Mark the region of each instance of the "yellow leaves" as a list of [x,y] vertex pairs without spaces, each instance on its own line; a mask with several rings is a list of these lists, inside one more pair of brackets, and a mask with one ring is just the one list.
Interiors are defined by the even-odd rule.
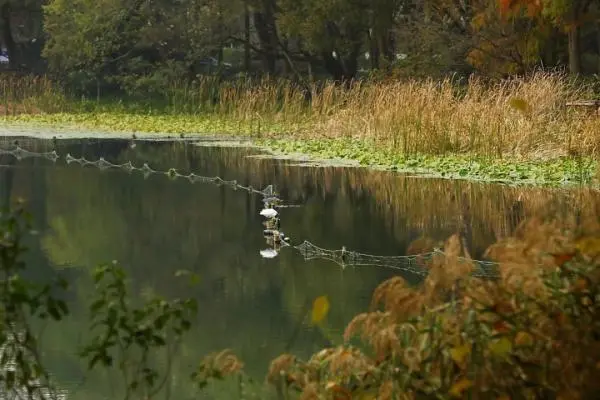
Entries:
[[506,336],[501,338],[493,341],[488,345],[488,349],[492,355],[501,358],[507,357],[511,352],[513,347],[511,342]]
[[466,362],[469,355],[471,351],[471,346],[468,344],[463,344],[463,345],[455,347],[450,350],[450,355],[453,361],[462,369],[466,368]]
[[528,333],[523,331],[521,331],[516,334],[514,342],[515,342],[515,345],[520,346],[530,346],[533,344],[534,340],[531,334]]
[[314,300],[312,308],[311,318],[312,324],[318,324],[327,316],[330,306],[329,300],[328,300],[327,296],[319,296]]
[[473,386],[473,382],[466,378],[464,378],[460,380],[453,384],[449,391],[449,394],[453,397],[459,398],[462,397],[463,393],[471,387]]
[[357,394],[354,394],[352,398],[354,400],[377,400],[378,398],[377,393],[373,392],[374,391],[370,391],[368,392],[361,392]]
[[486,25],[487,21],[486,14],[483,12],[479,12],[473,17],[471,21],[471,25],[475,31],[478,31]]
[[594,257],[600,254],[600,237],[584,237],[577,240],[575,244],[576,249],[580,251],[584,256]]

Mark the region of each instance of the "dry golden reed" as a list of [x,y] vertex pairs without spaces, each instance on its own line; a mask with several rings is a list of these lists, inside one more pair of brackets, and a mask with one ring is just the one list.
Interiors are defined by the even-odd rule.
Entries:
[[[539,72],[524,78],[515,78],[492,83],[473,77],[463,84],[452,80],[409,80],[355,81],[349,88],[329,82],[313,83],[308,89],[286,80],[261,79],[257,80],[245,79],[224,82],[214,77],[204,77],[192,83],[174,83],[163,93],[167,106],[164,111],[177,114],[198,114],[222,118],[239,123],[240,128],[249,126],[268,135],[270,126],[277,125],[289,134],[304,138],[349,137],[366,139],[375,145],[403,154],[416,153],[443,154],[452,152],[499,156],[547,158],[570,154],[595,155],[599,146],[600,128],[596,117],[565,107],[566,101],[590,97],[591,91],[583,85],[569,81],[565,75]],[[66,102],[63,91],[46,78],[18,78],[4,76],[0,81],[0,92],[6,105],[5,113],[15,109],[15,104],[26,105],[22,112],[78,112],[78,102]]]

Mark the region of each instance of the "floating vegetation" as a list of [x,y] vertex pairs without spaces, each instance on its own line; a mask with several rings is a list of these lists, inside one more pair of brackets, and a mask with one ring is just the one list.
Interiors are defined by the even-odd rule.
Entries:
[[[337,160],[345,165],[352,161],[357,161],[356,166],[361,166],[387,170],[429,178],[488,182],[515,185],[528,185],[556,187],[583,185],[598,187],[597,177],[598,161],[592,156],[566,156],[546,158],[526,159],[511,157],[498,158],[468,154],[457,154],[435,155],[422,153],[400,154],[375,142],[356,138],[278,139],[266,138],[268,139],[257,139],[257,143],[273,152],[276,157],[284,157],[291,154],[302,154],[308,156],[312,164],[319,163],[319,160]],[[329,161],[322,161],[328,165],[333,163]]]

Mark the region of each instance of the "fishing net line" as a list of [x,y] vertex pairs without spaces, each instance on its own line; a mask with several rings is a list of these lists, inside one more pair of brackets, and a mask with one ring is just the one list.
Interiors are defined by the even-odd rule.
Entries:
[[173,168],[165,171],[156,170],[149,166],[148,163],[143,163],[141,167],[136,166],[130,161],[120,164],[115,164],[108,161],[101,157],[97,160],[89,160],[83,157],[76,158],[67,153],[65,160],[67,164],[77,163],[83,167],[92,166],[102,170],[111,169],[120,169],[129,172],[139,171],[146,178],[153,174],[160,175],[165,175],[172,179],[185,179],[192,183],[210,183],[219,186],[226,186],[235,190],[239,189],[252,193],[259,194],[265,198],[272,197],[276,197],[276,193],[273,185],[269,185],[261,190],[248,186],[241,185],[235,180],[225,180],[217,176],[212,177],[199,175],[194,173],[183,174]]
[[[235,180],[225,180],[220,177],[216,176],[211,177],[198,175],[194,173],[183,174],[173,168],[163,171],[157,170],[144,163],[140,166],[136,166],[130,161],[120,164],[116,164],[109,161],[102,157],[96,160],[90,160],[83,157],[73,157],[69,152],[64,158],[66,164],[77,164],[83,167],[95,167],[101,170],[114,169],[119,169],[129,173],[134,172],[141,172],[145,179],[152,175],[165,175],[173,179],[183,178],[192,183],[210,183],[219,186],[225,186],[234,189],[244,190],[250,193],[258,194],[266,198],[275,198],[277,195],[272,184],[261,190],[255,188],[251,186],[245,186],[240,184]],[[35,152],[24,149],[18,146],[12,149],[4,149],[0,148],[0,156],[5,155],[12,156],[20,161],[29,158],[42,158],[55,163],[62,157],[55,150],[48,152]]]
[[[138,167],[130,161],[119,164],[112,163],[103,157],[94,160],[90,160],[83,157],[75,157],[69,153],[63,158],[68,165],[77,164],[83,167],[94,167],[101,170],[116,169],[124,171],[128,173],[139,172],[146,178],[152,175],[164,175],[172,179],[184,179],[192,183],[207,183],[229,187],[235,190],[242,190],[262,196],[265,210],[270,208],[274,215],[269,215],[264,223],[267,228],[263,232],[269,248],[260,251],[262,256],[266,258],[273,258],[278,256],[280,250],[284,248],[294,249],[307,261],[318,259],[326,260],[338,264],[341,268],[371,266],[393,269],[422,276],[428,275],[428,268],[435,255],[446,255],[440,250],[416,255],[398,256],[381,256],[350,251],[345,248],[339,249],[324,249],[306,240],[297,245],[291,244],[289,240],[282,240],[277,237],[283,237],[283,233],[279,231],[279,213],[273,210],[289,207],[299,207],[299,205],[286,204],[279,198],[275,187],[271,184],[262,189],[256,189],[250,185],[246,186],[240,184],[235,180],[225,180],[217,176],[212,177],[199,175],[194,173],[183,174],[173,168],[163,171],[153,169],[147,162]],[[49,152],[33,152],[17,146],[12,149],[0,149],[0,155],[8,155],[20,160],[28,158],[43,158],[55,163],[62,157],[54,150]],[[488,261],[474,260],[460,257],[452,261],[472,264],[474,276],[494,278],[498,276],[498,263]]]
[[[345,248],[333,250],[321,248],[306,240],[299,245],[291,246],[301,254],[305,260],[321,259],[333,262],[344,268],[348,266],[356,267],[367,266],[374,266],[400,270],[414,274],[424,276],[428,274],[428,267],[433,262],[435,255],[446,256],[443,252],[437,249],[431,252],[414,255],[398,256],[380,256],[362,253],[354,251],[350,251]],[[473,269],[472,275],[479,277],[487,277],[489,278],[498,276],[497,263],[486,261],[474,260],[462,257],[459,257],[452,260],[453,262],[471,264]]]
[[44,158],[53,162],[56,162],[60,157],[55,150],[50,152],[35,152],[24,149],[18,146],[13,149],[4,149],[0,148],[0,155],[7,155],[15,157],[18,161],[28,158]]

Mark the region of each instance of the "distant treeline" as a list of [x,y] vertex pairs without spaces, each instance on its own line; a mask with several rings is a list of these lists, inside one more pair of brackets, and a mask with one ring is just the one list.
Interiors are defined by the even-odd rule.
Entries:
[[110,88],[132,92],[160,91],[174,81],[193,81],[198,75],[215,74],[226,77],[240,74],[282,76],[299,81],[322,78],[345,81],[365,76],[384,77],[420,77],[467,76],[473,73],[496,78],[526,73],[538,69],[568,69],[571,73],[591,76],[600,73],[600,2],[590,0],[232,0],[0,0],[0,43],[10,58],[5,68],[31,73],[50,73],[57,79],[75,88],[89,91]]

